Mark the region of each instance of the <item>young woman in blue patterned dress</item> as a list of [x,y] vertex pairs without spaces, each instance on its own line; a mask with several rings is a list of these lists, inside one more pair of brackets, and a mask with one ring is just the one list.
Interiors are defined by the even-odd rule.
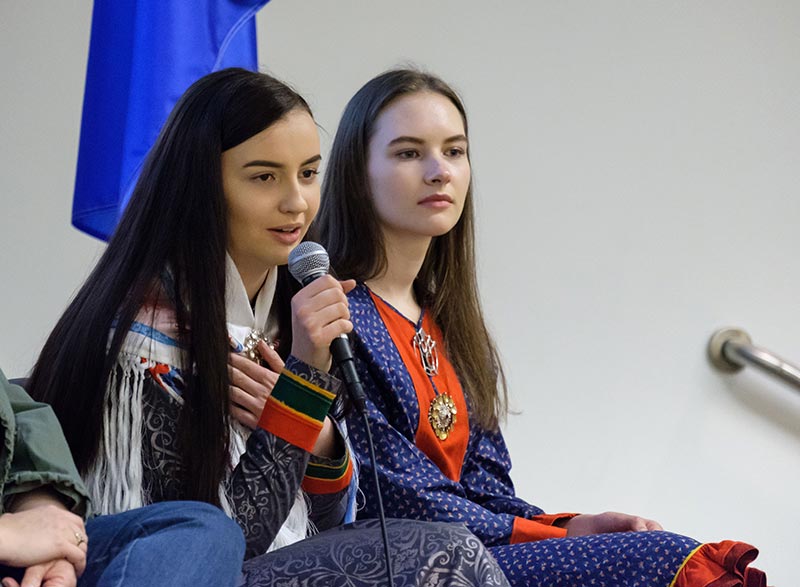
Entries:
[[[325,178],[317,230],[338,275],[359,282],[349,295],[354,351],[368,397],[368,414],[376,444],[378,473],[388,516],[465,523],[489,547],[513,585],[614,586],[760,585],[764,574],[747,566],[757,551],[737,541],[702,545],[691,538],[663,531],[657,522],[612,511],[598,515],[550,514],[516,496],[509,474],[511,462],[497,423],[506,410],[505,380],[495,347],[484,323],[477,290],[474,253],[474,218],[467,118],[461,101],[450,87],[437,77],[412,70],[395,70],[380,75],[363,86],[348,103],[336,134]],[[368,501],[360,515],[375,516],[375,489],[361,418],[349,419],[350,432],[362,470],[360,482]]]

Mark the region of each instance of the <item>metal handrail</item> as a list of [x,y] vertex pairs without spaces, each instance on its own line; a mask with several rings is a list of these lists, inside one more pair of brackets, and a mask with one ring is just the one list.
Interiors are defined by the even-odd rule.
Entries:
[[747,365],[753,365],[775,376],[800,389],[800,368],[788,362],[767,350],[752,344],[750,336],[743,330],[736,328],[725,328],[715,332],[710,339],[707,348],[709,360],[718,370],[731,373],[740,371]]

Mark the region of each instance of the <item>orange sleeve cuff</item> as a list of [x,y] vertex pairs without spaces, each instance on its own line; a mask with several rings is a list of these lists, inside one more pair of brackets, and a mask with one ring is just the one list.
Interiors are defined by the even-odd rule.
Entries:
[[558,513],[554,514],[543,514],[537,515],[532,517],[532,520],[545,524],[549,526],[555,526],[557,522],[565,522],[580,514],[574,513]]
[[259,421],[259,427],[308,452],[312,450],[323,427],[323,423],[335,395],[284,368],[266,402]]
[[306,473],[302,482],[302,489],[308,493],[320,495],[337,493],[347,488],[351,481],[353,473],[352,461],[351,461],[348,454],[345,462],[341,467],[310,464],[307,468]]
[[566,529],[553,526],[550,523],[518,517],[514,520],[510,543],[513,544],[535,541],[552,538],[561,538],[566,536]]
[[312,450],[323,427],[323,423],[295,411],[279,401],[273,400],[271,396],[267,401],[258,425],[265,430],[308,452]]

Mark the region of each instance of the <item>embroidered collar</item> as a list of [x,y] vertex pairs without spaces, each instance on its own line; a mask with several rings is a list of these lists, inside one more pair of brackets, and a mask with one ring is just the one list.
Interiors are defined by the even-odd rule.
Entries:
[[[178,341],[178,333],[174,307],[174,290],[170,283],[171,275],[167,269],[162,277],[161,286],[165,295],[157,295],[154,300],[146,300],[132,324],[121,349],[121,354],[125,354],[134,359],[145,358],[148,362],[139,364],[141,369],[148,368],[154,363],[161,363],[184,368],[181,347]],[[277,271],[274,267],[269,273],[256,298],[255,310],[251,307],[244,284],[232,258],[226,253],[226,284],[225,292],[226,314],[226,324],[232,351],[243,352],[252,333],[257,332],[272,340],[277,334],[277,324],[269,324],[269,315],[277,284]],[[112,328],[109,340],[113,334]]]

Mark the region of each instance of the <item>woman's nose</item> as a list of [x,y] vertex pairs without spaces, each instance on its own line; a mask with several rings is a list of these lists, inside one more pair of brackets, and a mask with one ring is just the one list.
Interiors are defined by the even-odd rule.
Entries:
[[428,171],[426,178],[426,182],[432,184],[447,184],[451,179],[451,172],[448,163],[438,158],[434,158]]

